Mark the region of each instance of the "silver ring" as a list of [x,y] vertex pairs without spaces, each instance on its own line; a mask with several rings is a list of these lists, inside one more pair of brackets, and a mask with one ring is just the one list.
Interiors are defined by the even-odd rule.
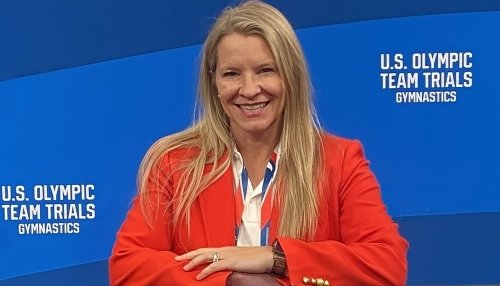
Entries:
[[216,251],[214,253],[213,251],[212,263],[215,262],[219,261],[220,259],[220,253]]

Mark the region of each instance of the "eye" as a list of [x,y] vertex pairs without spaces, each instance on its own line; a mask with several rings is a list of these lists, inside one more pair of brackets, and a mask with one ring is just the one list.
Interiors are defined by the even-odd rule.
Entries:
[[261,69],[258,71],[261,73],[271,73],[275,71],[274,68],[270,67],[265,67]]
[[237,76],[237,72],[233,71],[226,71],[222,73],[222,76],[225,77],[232,77]]

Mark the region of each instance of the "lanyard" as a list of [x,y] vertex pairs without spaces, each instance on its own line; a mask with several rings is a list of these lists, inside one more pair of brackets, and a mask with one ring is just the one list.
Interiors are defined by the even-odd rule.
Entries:
[[[273,205],[273,183],[277,168],[276,161],[277,156],[274,151],[266,167],[262,188],[262,198],[260,207],[261,209],[261,237],[260,242],[261,246],[265,246],[269,244],[270,219]],[[237,242],[240,226],[242,222],[242,217],[244,206],[244,200],[246,197],[248,189],[248,181],[249,181],[247,169],[243,166],[241,174],[239,177],[239,184],[235,191],[235,223],[236,221],[235,230],[235,241]]]

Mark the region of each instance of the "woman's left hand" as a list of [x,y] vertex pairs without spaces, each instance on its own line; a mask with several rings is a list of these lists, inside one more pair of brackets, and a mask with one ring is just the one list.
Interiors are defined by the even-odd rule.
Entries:
[[197,276],[196,279],[201,280],[216,272],[225,270],[250,273],[268,273],[272,270],[273,262],[272,246],[255,247],[242,247],[230,246],[232,247],[212,248],[201,248],[175,257],[176,261],[191,260],[182,268],[186,271],[190,271],[199,265],[208,264]]

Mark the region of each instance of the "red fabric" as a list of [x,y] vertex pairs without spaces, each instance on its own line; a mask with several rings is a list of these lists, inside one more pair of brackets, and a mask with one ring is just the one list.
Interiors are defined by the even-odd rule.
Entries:
[[[284,285],[303,285],[302,278],[305,276],[315,278],[320,277],[329,281],[331,285],[405,285],[407,269],[406,260],[407,243],[399,234],[397,226],[388,215],[380,195],[380,188],[370,169],[359,142],[326,135],[323,139],[325,154],[325,162],[328,180],[324,185],[324,199],[320,207],[319,225],[313,242],[282,237],[278,238],[285,253],[290,278],[282,281]],[[234,245],[235,210],[233,192],[233,175],[230,167],[221,177],[204,191],[191,207],[191,228],[190,233],[185,229],[173,231],[170,223],[171,215],[161,209],[152,229],[148,227],[143,217],[137,197],[118,234],[109,263],[111,285],[224,285],[228,272],[219,272],[201,281],[194,280],[200,269],[188,272],[181,269],[185,263],[174,261],[173,256],[202,247],[216,247]],[[155,173],[151,175],[165,177],[162,173],[169,173],[171,165],[187,154],[180,152],[173,152],[166,155],[161,164],[161,173]],[[158,198],[160,206],[170,198],[169,191],[179,178],[175,173],[170,181],[164,183],[168,192],[160,192],[158,196],[153,193],[152,198]],[[274,210],[271,219],[270,242],[275,238],[278,212]]]

